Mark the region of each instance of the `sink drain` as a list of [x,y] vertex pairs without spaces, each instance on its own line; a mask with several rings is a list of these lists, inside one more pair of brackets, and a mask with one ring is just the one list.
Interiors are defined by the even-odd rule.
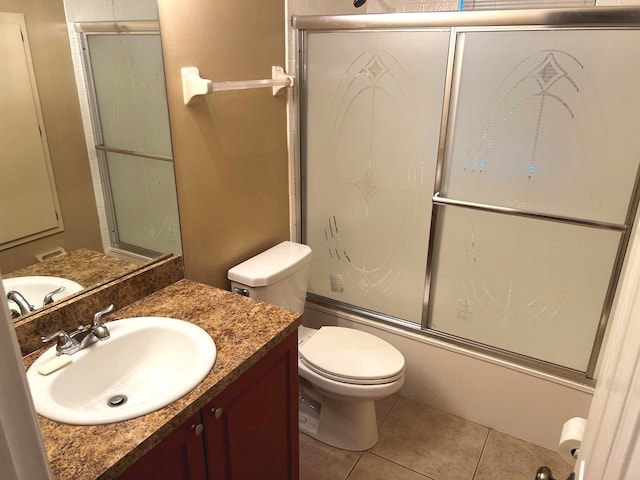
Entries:
[[107,404],[111,407],[118,407],[123,405],[127,402],[128,398],[124,395],[119,394],[111,397],[107,402]]

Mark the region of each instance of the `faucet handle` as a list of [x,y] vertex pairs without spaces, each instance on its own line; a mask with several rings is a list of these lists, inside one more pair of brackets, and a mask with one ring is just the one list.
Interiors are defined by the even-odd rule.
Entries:
[[102,340],[110,337],[110,334],[107,328],[102,321],[102,316],[112,311],[114,307],[113,303],[103,310],[96,313],[93,318],[92,327],[93,332],[96,337]]
[[92,326],[96,327],[97,326],[102,326],[103,323],[101,317],[106,314],[111,313],[109,312],[113,311],[114,305],[112,304],[110,305],[104,309],[98,312],[94,315],[93,320]]
[[68,333],[64,331],[58,331],[56,332],[41,338],[42,342],[46,343],[56,339],[57,341],[56,349],[57,355],[60,355],[64,349],[67,349],[73,346],[73,341]]
[[43,301],[43,306],[49,305],[49,304],[54,302],[53,296],[57,294],[61,293],[65,290],[65,286],[60,286],[60,287],[46,294]]

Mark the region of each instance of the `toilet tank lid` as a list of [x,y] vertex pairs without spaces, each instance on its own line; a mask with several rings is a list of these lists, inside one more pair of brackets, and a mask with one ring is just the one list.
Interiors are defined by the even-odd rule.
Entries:
[[311,259],[311,249],[306,245],[288,241],[285,241],[235,266],[228,271],[228,280],[239,283],[252,287],[256,287],[265,286],[276,282],[289,275],[309,263]]

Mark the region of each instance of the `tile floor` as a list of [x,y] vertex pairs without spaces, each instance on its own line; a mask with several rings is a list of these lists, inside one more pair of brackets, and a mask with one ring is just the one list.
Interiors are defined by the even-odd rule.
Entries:
[[399,396],[393,396],[376,403],[380,438],[373,448],[365,452],[354,452],[335,449],[300,433],[300,480],[534,480],[538,468],[543,465],[549,466],[555,478],[564,480],[571,472],[570,466],[561,459],[557,453]]

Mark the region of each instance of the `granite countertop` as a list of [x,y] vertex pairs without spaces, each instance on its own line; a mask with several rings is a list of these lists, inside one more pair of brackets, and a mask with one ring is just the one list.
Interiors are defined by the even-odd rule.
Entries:
[[110,257],[102,253],[83,248],[54,257],[43,262],[37,263],[3,275],[4,278],[10,278],[26,276],[52,276],[65,278],[77,282],[85,288],[93,287],[138,269],[140,266],[114,257]]
[[[120,318],[146,316],[161,316],[177,318],[192,322],[207,331],[214,339],[217,349],[217,357],[213,368],[200,385],[180,399],[164,408],[138,418],[111,424],[91,426],[76,426],[59,423],[39,416],[41,429],[52,470],[56,480],[109,479],[116,478],[176,428],[182,424],[291,333],[295,332],[301,318],[300,314],[189,280],[182,280],[105,317],[106,321]],[[29,367],[44,349],[25,357],[25,367]]]

